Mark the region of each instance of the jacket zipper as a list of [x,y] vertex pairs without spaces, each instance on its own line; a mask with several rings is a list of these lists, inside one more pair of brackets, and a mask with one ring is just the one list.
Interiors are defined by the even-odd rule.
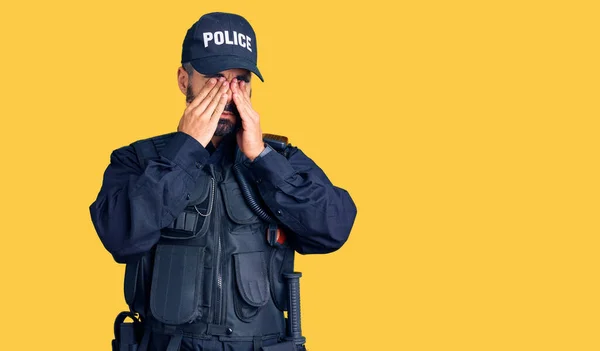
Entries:
[[[213,324],[221,324],[222,314],[223,277],[221,265],[222,255],[222,244],[220,222],[221,209],[220,204],[221,200],[220,191],[217,189],[215,193],[215,221],[216,249],[216,260],[215,264],[216,272],[216,288]],[[220,184],[221,180],[219,176],[218,183]]]
[[216,324],[220,324],[221,316],[222,292],[223,288],[222,290],[223,281],[221,267],[221,254],[222,250],[221,237],[220,233],[218,233],[217,246],[217,258],[216,262],[217,276],[217,290],[215,310],[216,313],[214,323]]

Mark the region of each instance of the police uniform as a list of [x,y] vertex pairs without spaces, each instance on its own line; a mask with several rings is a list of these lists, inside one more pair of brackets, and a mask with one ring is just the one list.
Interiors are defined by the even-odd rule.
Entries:
[[[320,254],[336,251],[347,240],[356,214],[356,207],[346,191],[333,185],[319,167],[297,147],[289,147],[284,155],[267,144],[264,152],[252,162],[242,156],[233,135],[224,138],[216,150],[210,143],[206,148],[186,133],[176,132],[154,138],[140,141],[113,151],[97,200],[90,207],[93,223],[103,244],[117,262],[127,264],[126,277],[136,276],[137,280],[126,279],[125,295],[130,308],[144,317],[146,330],[152,330],[149,350],[165,350],[177,335],[183,350],[211,350],[208,345],[234,350],[253,350],[284,341],[286,328],[283,311],[287,309],[287,292],[282,274],[293,271],[293,253]],[[261,202],[275,217],[286,238],[285,243],[268,236],[270,224],[258,217],[245,200],[242,189],[234,171],[234,165],[257,193]],[[142,145],[153,145],[157,155],[144,158]],[[173,326],[184,326],[188,329],[178,329]]]
[[[224,137],[216,149],[210,142],[205,148],[194,138],[184,132],[175,132],[137,141],[113,151],[97,198],[90,207],[91,218],[101,242],[117,262],[125,264],[125,298],[136,323],[122,323],[127,313],[118,315],[112,349],[123,351],[225,350],[290,350],[289,323],[283,313],[289,310],[288,290],[284,276],[293,271],[294,254],[325,254],[339,249],[347,240],[356,216],[356,206],[347,191],[333,185],[322,170],[298,148],[291,145],[280,147],[266,141],[264,151],[252,162],[237,147],[235,133]],[[185,40],[182,62],[191,62],[199,72],[213,72],[226,69],[225,64],[248,69],[262,78],[256,66],[256,41],[254,33],[245,20],[238,15],[215,13],[204,16],[189,30]],[[211,60],[219,50],[227,50],[221,60]],[[233,51],[235,58],[233,63],[229,61]]]

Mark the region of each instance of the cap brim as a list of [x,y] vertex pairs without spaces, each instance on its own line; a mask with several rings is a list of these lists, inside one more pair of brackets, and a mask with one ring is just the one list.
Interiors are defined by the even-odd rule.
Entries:
[[256,65],[250,61],[234,56],[225,56],[221,55],[219,56],[208,57],[190,61],[190,63],[195,70],[202,74],[215,74],[225,70],[238,68],[239,69],[245,69],[256,74],[260,80],[264,82],[262,75]]

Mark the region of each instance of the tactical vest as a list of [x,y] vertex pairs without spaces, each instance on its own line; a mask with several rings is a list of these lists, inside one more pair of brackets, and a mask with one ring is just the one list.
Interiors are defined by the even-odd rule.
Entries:
[[[124,285],[125,299],[131,311],[150,323],[155,331],[162,332],[178,329],[198,335],[217,335],[234,340],[252,340],[257,337],[281,337],[285,334],[286,322],[283,312],[288,310],[288,292],[283,274],[293,272],[294,252],[287,244],[268,239],[268,232],[272,233],[276,223],[269,223],[261,218],[244,197],[244,192],[257,192],[243,179],[250,178],[247,158],[236,148],[235,158],[224,157],[219,164],[208,164],[204,166],[199,185],[189,196],[189,204],[168,227],[161,229],[161,238],[152,250],[135,263],[126,265]],[[141,165],[145,167],[149,159],[156,158],[173,133],[135,142],[134,146]],[[280,145],[274,145],[279,152],[285,152]]]

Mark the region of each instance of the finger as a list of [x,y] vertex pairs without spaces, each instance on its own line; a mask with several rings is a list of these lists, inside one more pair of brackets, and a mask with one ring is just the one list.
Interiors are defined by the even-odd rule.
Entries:
[[247,102],[250,102],[248,95],[249,95],[247,91],[246,92],[247,87],[247,83],[245,81],[241,80],[234,79],[232,82],[233,87],[232,90],[236,93],[240,94]]
[[237,84],[233,85],[235,86],[235,90],[232,92],[237,95],[240,97],[239,103],[241,103],[249,105],[249,100],[245,98],[245,92],[242,86],[243,81],[238,81]]
[[[204,86],[202,91],[198,94],[190,104],[187,109],[191,114],[202,113],[206,106],[206,104],[203,105],[201,104],[208,99],[211,100],[218,91],[220,87],[219,80],[215,78],[211,78],[214,79],[214,83],[210,85],[208,83]],[[202,107],[199,111],[198,108],[202,105]]]
[[237,78],[233,78],[231,84],[231,89],[233,93],[237,93],[238,91],[238,86],[239,80],[238,82]]
[[[217,107],[221,102],[223,98],[223,96],[225,96],[225,100],[227,100],[226,96],[229,88],[228,84],[226,84],[220,89],[217,96],[215,96],[207,107],[204,113],[205,114],[207,114],[209,119],[214,117],[215,115],[215,110]],[[218,114],[219,117],[222,112],[222,111]]]
[[247,85],[244,81],[240,81],[239,87],[237,89],[238,92],[235,94],[238,94],[240,98],[240,104],[244,104],[246,111],[246,116],[247,118],[251,118],[253,120],[257,120],[258,115],[257,114],[252,107],[251,102],[246,90]]
[[[197,116],[199,116],[206,111],[208,106],[210,105],[212,101],[216,99],[218,103],[220,95],[224,93],[229,87],[227,82],[224,78],[220,78],[219,83],[215,85],[215,86],[209,93],[201,103],[194,109],[193,113]],[[211,113],[212,111],[208,112]]]
[[222,95],[215,107],[211,117],[211,123],[217,124],[220,118],[221,114],[222,114],[227,103],[228,98],[228,94],[226,93]]
[[238,90],[238,92],[234,92],[233,95],[233,99],[235,103],[242,120],[246,120],[250,117],[249,114],[248,105]]
[[251,100],[250,100],[248,84],[244,81],[241,81],[240,88],[243,94],[242,94],[246,101],[251,105]]
[[209,119],[213,117],[213,114],[217,106],[220,102],[220,99],[227,93],[229,89],[229,85],[225,82],[227,84],[222,85],[217,94],[210,102],[203,114],[208,116]]
[[217,84],[217,79],[215,78],[211,78],[202,88],[198,94],[192,102],[188,105],[188,110],[192,110],[198,106],[204,99],[209,93],[209,92],[213,90]]

